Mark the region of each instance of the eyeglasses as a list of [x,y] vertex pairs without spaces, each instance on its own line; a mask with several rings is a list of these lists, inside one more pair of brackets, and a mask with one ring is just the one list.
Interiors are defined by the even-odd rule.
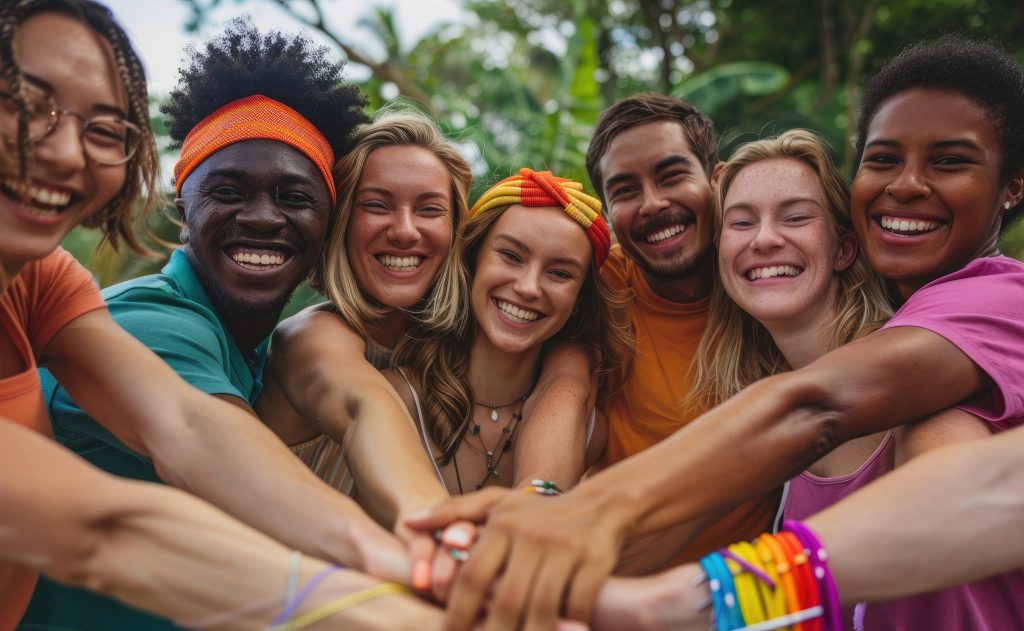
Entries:
[[[55,130],[63,116],[70,116],[81,121],[80,140],[87,157],[98,164],[108,166],[121,165],[131,159],[141,142],[142,134],[138,126],[115,115],[101,115],[88,119],[75,112],[58,109],[51,95],[38,90],[30,90],[27,101],[26,120],[30,139],[35,143],[40,142]],[[0,131],[9,141],[17,136],[18,105],[13,94],[0,91]]]

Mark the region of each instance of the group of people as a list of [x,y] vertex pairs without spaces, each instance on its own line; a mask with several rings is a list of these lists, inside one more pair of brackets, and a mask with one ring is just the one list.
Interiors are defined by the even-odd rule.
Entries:
[[[15,0],[0,8],[0,629],[361,628],[616,629],[1000,629],[1024,627],[1024,469],[1018,462],[1024,415],[1024,264],[998,253],[998,238],[1024,209],[1024,73],[1000,47],[952,37],[909,47],[868,81],[855,137],[859,162],[851,188],[814,132],[794,130],[743,145],[721,163],[713,121],[684,100],[653,94],[632,95],[601,113],[586,158],[591,187],[524,165],[471,201],[471,166],[429,117],[405,107],[386,107],[370,118],[339,63],[305,37],[261,32],[244,19],[191,53],[162,112],[180,156],[172,174],[181,243],[161,272],[100,290],[59,243],[76,225],[96,227],[113,245],[148,253],[144,221],[161,190],[144,70],[111,11],[93,0]],[[327,300],[278,322],[291,293],[305,279]]]

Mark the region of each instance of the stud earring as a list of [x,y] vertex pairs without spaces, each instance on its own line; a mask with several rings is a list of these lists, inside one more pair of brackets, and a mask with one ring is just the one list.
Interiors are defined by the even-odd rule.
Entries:
[[1011,203],[1008,201],[1007,200],[1004,204],[1004,209],[1009,210],[1011,206]]

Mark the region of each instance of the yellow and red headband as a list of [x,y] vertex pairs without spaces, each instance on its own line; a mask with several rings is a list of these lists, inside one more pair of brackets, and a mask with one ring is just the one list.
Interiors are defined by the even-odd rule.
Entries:
[[549,171],[538,172],[523,167],[517,175],[502,180],[482,194],[470,212],[470,216],[496,208],[517,204],[528,207],[559,207],[584,228],[593,247],[593,261],[595,269],[600,269],[608,255],[611,243],[609,229],[601,214],[601,204],[599,200],[583,192],[583,184],[568,179],[555,176]]
[[228,103],[205,118],[192,129],[184,140],[179,159],[174,168],[176,195],[180,197],[182,184],[191,172],[212,154],[234,143],[256,139],[268,139],[282,142],[298,150],[312,161],[323,177],[330,191],[332,206],[336,201],[336,191],[332,174],[334,155],[330,145],[321,132],[307,119],[285,104],[261,95],[254,95]]

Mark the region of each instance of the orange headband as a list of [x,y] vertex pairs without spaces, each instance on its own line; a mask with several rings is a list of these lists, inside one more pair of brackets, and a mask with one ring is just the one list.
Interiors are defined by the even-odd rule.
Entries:
[[599,269],[607,257],[611,245],[609,228],[601,215],[601,204],[599,200],[583,192],[583,184],[568,179],[555,176],[549,171],[538,172],[522,167],[518,175],[501,180],[480,197],[470,212],[470,216],[496,208],[517,204],[528,207],[560,207],[584,228],[593,246],[593,260],[595,269]]
[[176,195],[180,197],[183,182],[194,169],[212,154],[234,143],[256,139],[269,139],[282,142],[298,150],[314,163],[323,177],[330,192],[332,204],[336,202],[336,191],[331,171],[334,161],[334,155],[329,143],[323,135],[311,122],[287,105],[261,95],[254,95],[231,102],[212,113],[196,125],[185,138],[179,159],[174,168]]

